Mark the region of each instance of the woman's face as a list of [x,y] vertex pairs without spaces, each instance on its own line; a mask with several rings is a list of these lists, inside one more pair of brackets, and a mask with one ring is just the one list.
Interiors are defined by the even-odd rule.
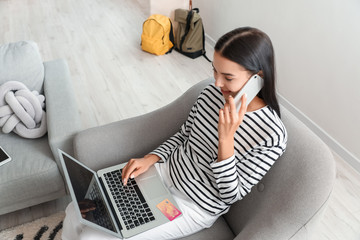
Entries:
[[213,61],[213,66],[215,82],[215,86],[219,87],[226,101],[227,101],[230,95],[234,97],[240,90],[253,74],[247,70],[242,66],[237,63],[227,59],[222,56],[222,55],[215,51]]

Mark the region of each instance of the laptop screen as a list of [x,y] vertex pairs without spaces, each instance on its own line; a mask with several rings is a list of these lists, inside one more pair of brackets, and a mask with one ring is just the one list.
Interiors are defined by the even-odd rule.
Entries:
[[77,202],[83,219],[85,219],[97,225],[107,229],[112,232],[116,232],[116,228],[110,214],[109,209],[104,199],[104,195],[100,188],[99,183],[95,178],[96,176],[93,172],[83,165],[75,161],[64,154],[62,154],[63,159],[66,167],[65,171],[68,175],[68,179],[70,180],[71,185],[68,190],[73,191],[73,196],[74,194],[76,199],[72,199]]

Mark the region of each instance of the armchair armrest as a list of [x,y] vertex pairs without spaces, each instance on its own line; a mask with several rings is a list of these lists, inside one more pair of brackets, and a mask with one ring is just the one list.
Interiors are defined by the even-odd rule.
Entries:
[[62,169],[58,156],[57,148],[58,148],[70,154],[73,154],[73,149],[72,145],[73,137],[80,129],[80,120],[73,87],[72,86],[69,69],[65,59],[53,60],[55,61],[44,62],[45,71],[44,88],[44,92],[46,99],[47,125],[48,129],[48,136],[50,148],[59,167],[59,169]]
[[123,120],[102,126],[88,129],[77,134],[74,139],[74,149],[76,158],[92,169],[96,170],[130,160],[131,158],[142,157],[153,150],[179,130],[180,126],[184,123],[191,109],[199,94],[205,86],[209,84],[211,80],[204,80],[191,88],[185,93],[173,102],[155,111],[133,118]]

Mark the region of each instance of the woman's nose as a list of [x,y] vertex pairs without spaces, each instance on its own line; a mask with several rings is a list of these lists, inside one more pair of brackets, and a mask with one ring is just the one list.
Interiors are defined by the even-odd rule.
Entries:
[[219,78],[215,78],[215,86],[218,87],[223,87],[223,83],[221,79]]

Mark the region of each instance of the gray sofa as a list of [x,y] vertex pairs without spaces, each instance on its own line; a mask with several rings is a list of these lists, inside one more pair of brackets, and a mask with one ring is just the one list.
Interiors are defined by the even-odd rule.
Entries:
[[[218,219],[212,227],[183,239],[195,239],[199,240],[220,239],[255,240],[309,239],[314,228],[319,221],[326,206],[333,187],[335,176],[335,166],[332,154],[328,147],[313,133],[287,110],[282,107],[282,120],[287,128],[289,137],[287,150],[260,183],[252,189],[251,193],[242,200],[237,202],[231,207],[229,212]],[[75,156],[92,169],[98,169],[116,164],[134,157],[141,157],[152,150],[177,131],[187,117],[191,107],[201,90],[214,79],[208,79],[197,84],[172,103],[153,112],[137,117],[86,130],[78,133],[74,139],[74,146]]]
[[18,81],[23,83],[31,90],[36,90],[45,95],[47,123],[47,134],[41,138],[29,139],[21,137],[13,132],[6,134],[0,130],[0,144],[12,158],[10,162],[0,167],[0,215],[56,199],[66,194],[65,186],[57,153],[58,147],[69,153],[73,153],[72,142],[73,135],[80,130],[80,120],[70,77],[68,65],[64,60],[56,60],[43,63],[36,43],[28,41],[0,45],[0,85],[8,81]]

